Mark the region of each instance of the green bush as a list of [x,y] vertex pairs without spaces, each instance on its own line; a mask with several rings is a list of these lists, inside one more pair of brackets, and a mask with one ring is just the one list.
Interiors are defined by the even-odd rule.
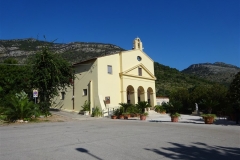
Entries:
[[138,109],[135,105],[129,104],[128,105],[127,109],[124,110],[123,108],[123,110],[128,113],[133,115],[139,113]]
[[1,117],[8,121],[21,120],[22,120],[25,118],[31,118],[32,116],[36,117],[40,115],[39,107],[31,101],[28,100],[27,94],[23,91],[21,91],[21,92],[11,96],[9,106],[3,107],[2,106],[0,111],[1,113]]
[[90,111],[90,102],[86,100],[83,105],[82,107],[81,105],[82,109],[81,111]]
[[166,112],[166,108],[165,110],[164,106],[160,105],[156,105],[154,108],[156,112]]
[[46,101],[43,101],[39,103],[39,109],[42,114],[46,116],[45,117],[52,115],[51,114],[49,110],[49,108],[51,105],[52,104]]
[[92,117],[101,117],[103,114],[101,109],[97,106],[93,108]]
[[119,107],[117,110],[116,108],[113,112],[113,115],[118,116],[121,114]]

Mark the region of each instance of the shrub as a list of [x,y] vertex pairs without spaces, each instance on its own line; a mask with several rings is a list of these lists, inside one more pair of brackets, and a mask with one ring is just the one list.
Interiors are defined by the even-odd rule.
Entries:
[[82,107],[81,105],[82,109],[81,111],[90,111],[90,102],[86,100],[83,105]]
[[139,112],[136,106],[135,105],[131,105],[127,110],[127,112],[128,112],[133,115],[138,114],[136,113],[140,113]]
[[33,116],[37,117],[38,115],[39,117],[40,113],[38,105],[33,103],[33,102],[28,100],[27,94],[23,91],[19,92],[21,93],[16,93],[16,94],[11,96],[10,101],[10,105],[6,107],[2,107],[1,109],[1,113],[2,117],[5,117],[5,120],[9,121],[13,121],[18,119],[22,120],[25,118],[30,118]]
[[158,112],[166,112],[165,108],[163,107],[165,106],[160,105],[156,105],[155,107],[155,111]]
[[121,114],[119,107],[118,109],[114,110],[113,115],[118,116]]
[[94,109],[93,107],[92,117],[101,117],[103,114],[101,110],[97,105]]
[[48,116],[51,115],[50,110],[49,112],[49,107],[52,105],[50,103],[46,101],[43,101],[39,103],[39,108],[41,113],[45,115],[46,118]]

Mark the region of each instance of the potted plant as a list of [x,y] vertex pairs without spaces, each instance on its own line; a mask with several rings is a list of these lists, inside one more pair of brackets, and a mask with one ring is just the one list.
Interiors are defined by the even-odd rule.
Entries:
[[128,112],[128,111],[132,106],[132,104],[128,103],[119,103],[119,104],[121,107],[123,112]]
[[161,114],[166,114],[166,108],[165,110],[164,106],[160,105],[159,108],[160,115]]
[[101,117],[103,114],[101,110],[97,105],[94,109],[93,107],[92,117]]
[[146,120],[147,115],[148,117],[148,112],[145,112],[140,115],[140,120]]
[[89,102],[86,100],[83,105],[84,106],[81,106],[82,108],[81,113],[82,111],[84,115],[89,115],[90,109],[90,102]]
[[145,111],[146,108],[151,107],[147,101],[140,101],[136,104],[136,108],[137,107],[140,114],[140,120],[146,120],[146,116],[149,114],[146,112]]
[[156,105],[154,108],[154,110],[158,113],[160,113],[160,110],[161,106],[160,105]]
[[117,109],[113,111],[113,115],[111,115],[111,119],[117,119],[118,115],[119,116],[120,111],[121,110]]
[[178,120],[180,116],[180,114],[178,112],[179,110],[182,106],[181,102],[174,100],[170,100],[170,102],[164,103],[162,105],[164,110],[165,108],[169,114],[170,118],[171,116],[171,121],[174,122],[178,122]]
[[202,114],[201,117],[203,117],[205,124],[213,124],[214,119],[215,121],[216,115],[214,114]]
[[117,119],[117,116],[115,115],[111,115],[111,119]]
[[118,118],[120,119],[124,119],[123,110],[125,109],[121,106],[119,109]]
[[135,105],[131,105],[128,109],[127,111],[130,115],[130,117],[137,117],[138,112],[139,114],[137,107]]
[[180,114],[176,112],[175,113],[171,113],[170,115],[171,119],[171,122],[178,122],[178,120],[180,116]]
[[126,119],[130,118],[130,114],[127,112],[121,114],[125,117],[123,118]]
[[161,109],[163,110],[160,110],[161,115],[162,114],[166,114],[166,110],[165,109]]

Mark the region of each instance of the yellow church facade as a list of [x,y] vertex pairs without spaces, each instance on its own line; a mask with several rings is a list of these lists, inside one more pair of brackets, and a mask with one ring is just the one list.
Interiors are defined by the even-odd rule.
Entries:
[[114,54],[95,58],[79,63],[74,64],[73,66],[75,70],[75,78],[73,82],[73,86],[71,88],[67,88],[67,92],[61,92],[60,96],[55,99],[55,103],[53,106],[61,109],[79,112],[83,108],[81,107],[85,101],[89,101],[91,104],[91,109],[97,106],[106,111],[106,110],[115,108],[115,109],[119,107],[119,103],[128,103],[135,104],[139,101],[148,101],[153,108],[156,105],[155,82],[156,79],[154,75],[154,62],[147,54],[143,52],[142,43],[140,39],[136,38],[133,42],[133,50],[124,51]]

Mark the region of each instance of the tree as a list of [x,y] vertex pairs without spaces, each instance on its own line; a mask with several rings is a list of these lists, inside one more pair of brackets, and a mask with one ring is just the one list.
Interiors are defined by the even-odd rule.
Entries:
[[236,108],[240,109],[240,72],[238,72],[235,76],[235,77],[230,85],[228,92],[228,96],[227,94],[229,101],[229,103],[236,107]]
[[184,88],[179,88],[179,89],[172,91],[170,95],[170,100],[175,101],[177,101],[181,103],[182,105],[181,111],[185,113],[189,112],[189,108],[192,108],[191,105],[189,98],[189,93],[188,89]]
[[199,109],[202,111],[211,112],[215,112],[223,111],[226,106],[226,99],[227,89],[225,86],[218,84],[214,84],[210,86],[200,86],[193,88],[189,90],[190,98],[190,99],[192,106],[196,103],[199,103]]
[[18,61],[13,58],[9,58],[5,60],[4,59],[4,63],[0,64],[0,86],[2,87],[2,91],[0,93],[0,104],[3,106],[7,106],[9,105],[9,101],[7,101],[7,97],[12,96],[10,95],[15,95],[15,93],[18,93],[22,91],[23,90],[28,94],[30,94],[31,90],[31,80],[30,82],[31,76],[31,67],[30,65],[22,64],[18,64]]
[[210,100],[218,102],[213,108],[212,106],[212,111],[216,113],[225,110],[227,105],[226,102],[227,88],[224,86],[219,84],[216,84],[212,85],[209,89],[207,93],[208,95],[208,100]]
[[208,97],[208,91],[210,87],[209,86],[201,85],[199,86],[197,86],[193,88],[189,89],[190,99],[191,102],[194,106],[194,104],[199,102],[203,99],[207,99]]
[[59,91],[62,91],[66,89],[66,86],[70,86],[71,85],[71,81],[69,80],[73,78],[73,70],[70,64],[59,55],[50,50],[47,46],[44,46],[40,52],[36,53],[35,57],[29,62],[32,64],[33,69],[32,78],[33,76],[32,83],[34,89],[38,89],[40,104],[40,110],[46,114],[50,113],[49,112],[49,108],[51,104],[51,100],[57,95],[58,95]]

